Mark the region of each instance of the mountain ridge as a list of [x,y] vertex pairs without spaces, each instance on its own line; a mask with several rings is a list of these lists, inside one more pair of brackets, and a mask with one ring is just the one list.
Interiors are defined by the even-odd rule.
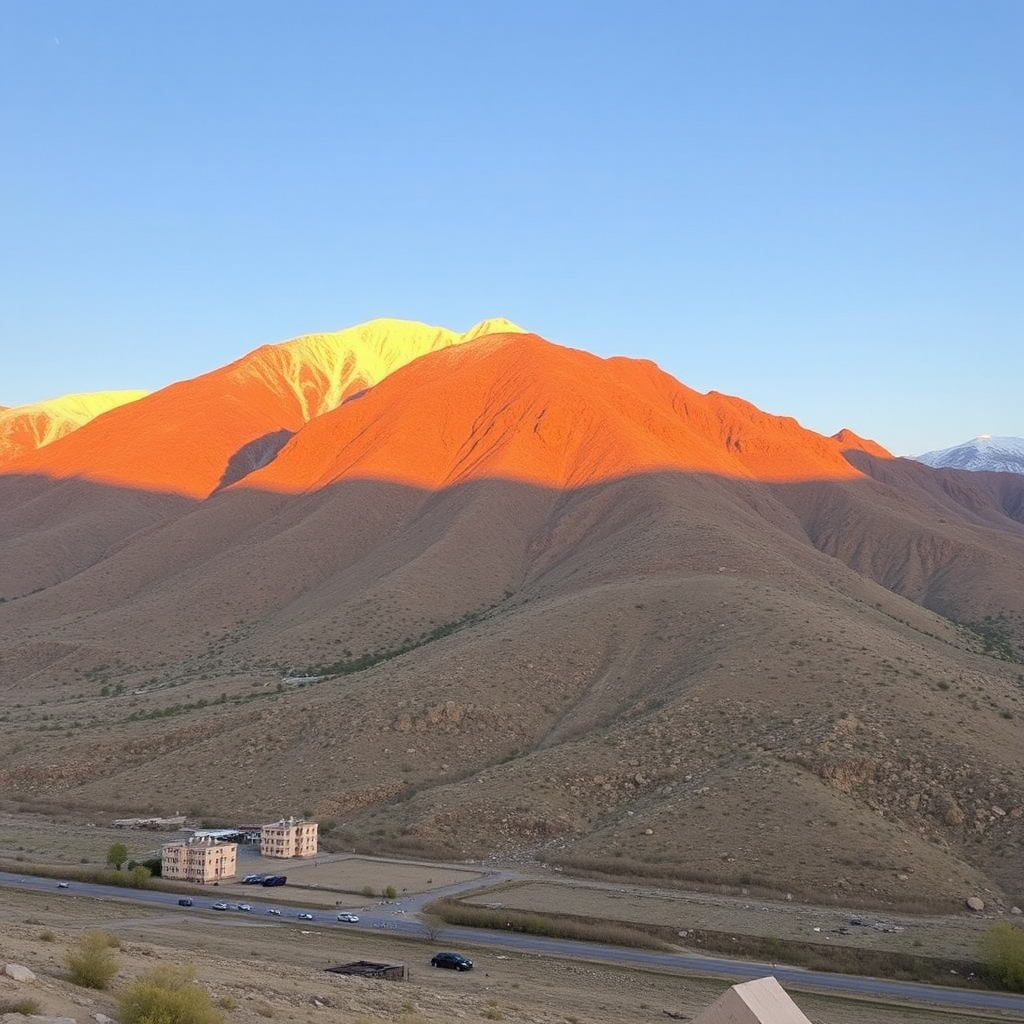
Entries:
[[[341,847],[469,857],[508,854],[667,878],[696,875],[730,885],[743,876],[826,899],[961,900],[966,891],[1020,903],[1024,838],[1024,477],[939,470],[899,458],[846,430],[828,439],[730,396],[696,393],[648,362],[594,357],[526,333],[490,332],[410,358],[367,388],[350,373],[348,392],[313,376],[304,407],[293,376],[261,356],[255,390],[233,370],[220,381],[267,402],[224,419],[198,414],[194,402],[223,393],[215,372],[195,388],[175,384],[126,412],[115,410],[0,473],[0,588],[0,789],[14,801],[67,800],[86,811],[178,811],[213,819],[307,811],[334,824]],[[112,484],[107,446],[117,436],[110,423],[133,424],[136,460],[184,438],[189,455]],[[225,470],[274,427],[288,434],[234,474]],[[324,394],[330,407],[302,419]],[[92,456],[107,473],[81,472]]]
[[36,447],[0,464],[0,471],[51,475],[55,477],[81,476],[103,482],[203,498],[272,458],[287,439],[307,421],[382,379],[396,368],[428,351],[468,341],[497,326],[512,332],[519,329],[505,320],[485,320],[461,334],[417,322],[381,319],[329,334],[305,335],[283,343],[261,346],[223,367],[145,395],[129,405],[109,409],[106,417],[91,419],[59,439],[62,443]]
[[24,454],[48,445],[109,410],[144,397],[148,393],[140,390],[122,390],[71,394],[19,407],[0,407],[0,467]]
[[915,457],[918,461],[935,468],[950,468],[975,471],[1024,473],[1024,438],[1014,437],[995,437],[986,433],[949,448],[931,451]]

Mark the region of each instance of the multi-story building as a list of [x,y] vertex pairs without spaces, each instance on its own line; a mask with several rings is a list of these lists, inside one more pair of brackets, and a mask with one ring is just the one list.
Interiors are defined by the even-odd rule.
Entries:
[[318,853],[318,823],[290,818],[263,825],[261,830],[260,851],[262,856],[280,858],[303,857],[312,857]]
[[236,875],[237,844],[218,841],[213,838],[194,837],[184,841],[163,846],[161,853],[161,877],[203,884],[232,878]]

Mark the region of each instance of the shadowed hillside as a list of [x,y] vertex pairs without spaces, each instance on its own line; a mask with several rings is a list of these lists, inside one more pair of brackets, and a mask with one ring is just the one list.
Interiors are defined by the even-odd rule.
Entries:
[[[483,334],[428,351],[345,393],[328,373],[313,391],[333,396],[319,407],[261,384],[266,403],[235,401],[239,364],[132,404],[131,436],[114,459],[116,410],[0,473],[0,539],[5,557],[0,614],[0,789],[13,796],[73,800],[82,807],[248,817],[306,811],[337,823],[338,842],[419,852],[534,854],[614,872],[759,883],[827,898],[955,899],[974,891],[1020,901],[1024,817],[1024,477],[939,471],[897,458],[845,431],[828,439],[731,397],[690,391],[648,362],[597,358],[522,334]],[[285,432],[236,474],[225,470],[275,431]],[[173,437],[176,457],[157,458]]]

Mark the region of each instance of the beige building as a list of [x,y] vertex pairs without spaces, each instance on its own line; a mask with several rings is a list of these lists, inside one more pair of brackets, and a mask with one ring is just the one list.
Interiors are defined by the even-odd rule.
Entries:
[[318,851],[318,823],[289,818],[270,824],[263,825],[261,829],[260,850],[262,856],[280,858],[307,857],[315,856]]
[[161,856],[161,872],[164,879],[181,880],[202,884],[233,878],[236,874],[237,844],[224,842],[210,837],[194,837],[182,842],[169,844],[162,847]]

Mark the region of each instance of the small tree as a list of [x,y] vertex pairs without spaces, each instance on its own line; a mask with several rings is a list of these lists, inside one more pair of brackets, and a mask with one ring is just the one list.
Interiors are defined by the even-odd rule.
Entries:
[[111,845],[107,853],[106,862],[120,872],[123,865],[128,858],[128,849],[124,843],[117,842]]
[[75,948],[67,952],[65,960],[74,983],[82,986],[104,991],[117,973],[118,965],[114,949],[118,944],[116,937],[104,931],[92,930],[83,934]]
[[208,991],[194,981],[194,968],[164,964],[142,974],[124,991],[119,1000],[118,1019],[120,1024],[223,1024],[223,1017],[212,1005]]
[[440,937],[444,924],[444,920],[437,915],[432,913],[426,913],[421,915],[421,919],[426,939],[431,943],[436,943]]
[[1005,922],[995,922],[982,940],[981,949],[985,964],[992,976],[1012,991],[1024,991],[1024,929],[1013,926]]

